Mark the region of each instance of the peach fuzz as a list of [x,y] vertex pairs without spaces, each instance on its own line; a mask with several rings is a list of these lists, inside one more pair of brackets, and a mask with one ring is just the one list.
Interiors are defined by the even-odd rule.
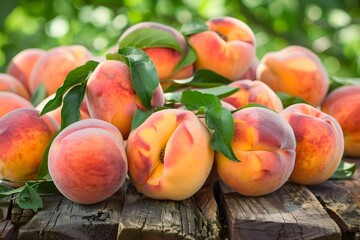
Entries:
[[322,111],[332,116],[337,120],[341,127],[343,132],[344,140],[344,155],[351,157],[360,157],[360,86],[344,86],[334,90],[328,94],[323,103],[321,107]]
[[121,133],[114,126],[107,122],[96,119],[86,119],[72,124],[67,127],[57,135],[50,147],[49,151],[48,164],[49,172],[58,190],[71,201],[82,204],[91,204],[99,202],[108,198],[118,191],[123,184],[127,175],[127,158],[125,152],[123,139]]
[[329,81],[327,73],[323,65],[317,55],[308,49],[300,46],[290,46],[281,50],[267,53],[261,60],[257,69],[257,79],[265,83],[276,92],[284,92],[292,96],[299,97],[306,101],[308,103],[316,107],[321,104],[327,93],[329,86]]
[[295,135],[297,144],[296,149],[296,157],[294,169],[290,177],[290,181],[298,184],[307,185],[319,184],[329,179],[336,170],[342,158],[344,147],[343,134],[340,125],[334,118],[327,114],[308,104],[295,104],[288,107],[282,112],[280,114],[291,126]]
[[[45,114],[50,116],[53,118],[57,121],[60,126],[61,124],[61,116],[62,106],[60,106],[60,107],[54,110],[47,113]],[[36,106],[35,108],[41,112],[47,103],[55,97],[55,93],[47,97]],[[83,111],[83,106],[87,106],[83,104],[82,103],[80,110],[80,118],[81,120],[90,118],[89,114],[84,109]]]
[[[126,64],[116,60],[107,60],[100,63],[90,77],[87,83],[86,102],[88,109],[91,118],[101,119],[111,123],[119,129],[125,139],[128,137],[131,128],[131,124],[134,114],[137,109],[144,109],[142,104],[133,87],[129,68]],[[160,84],[155,91],[151,103],[152,106],[162,106],[164,103],[164,95],[160,86]]]
[[31,102],[24,98],[14,93],[10,92],[1,92],[0,90],[0,118],[8,113],[17,109],[26,108],[33,109],[35,108]]
[[188,52],[188,46],[184,37],[179,31],[172,27],[162,24],[154,22],[143,22],[134,25],[127,29],[120,37],[119,41],[119,45],[121,46],[121,42],[128,36],[141,29],[159,29],[171,34],[176,40],[179,44],[183,51],[182,53],[177,50],[168,47],[160,46],[153,46],[141,48],[150,58],[154,64],[158,74],[159,79],[161,84],[167,86],[169,81],[171,82],[172,79],[182,79],[189,78],[193,73],[193,64],[184,67],[176,71],[176,68],[182,58],[182,56]]
[[30,77],[31,73],[36,63],[46,52],[47,51],[42,49],[36,48],[29,48],[21,51],[16,54],[11,60],[7,68],[6,72],[11,75],[15,77],[25,86],[28,91],[30,90],[30,83],[29,85]]
[[214,159],[214,152],[210,145],[211,135],[207,128],[203,125],[195,114],[188,110],[172,109],[166,109],[154,113],[142,124],[139,127],[132,131],[127,141],[126,152],[127,152],[129,168],[129,176],[138,191],[149,197],[157,199],[182,200],[190,197],[198,191],[204,184],[212,168]]
[[3,91],[12,92],[28,100],[32,99],[31,98],[29,93],[25,86],[16,78],[9,74],[4,73],[0,73],[0,91]]
[[37,61],[33,68],[29,81],[30,91],[33,95],[42,82],[45,85],[47,96],[48,96],[56,92],[56,91],[63,83],[67,76],[70,71],[92,59],[92,56],[88,49],[83,46],[79,45],[71,45],[67,46],[61,46],[50,49]]
[[251,65],[255,57],[255,53],[256,49],[255,45],[255,35],[248,25],[240,20],[232,17],[220,17],[209,20],[206,23],[210,30],[191,35],[188,40],[189,45],[193,47],[197,55],[197,59],[195,63],[195,69],[207,69],[215,72],[234,81],[239,79],[247,70]]
[[220,179],[227,185],[242,195],[251,196],[259,196],[268,194],[273,192],[280,188],[288,179],[294,167],[295,161],[295,148],[296,146],[295,137],[290,125],[277,113],[269,109],[258,107],[250,107],[238,111],[233,114],[234,120],[234,136],[232,142],[233,151],[240,162],[231,161],[218,151],[215,155],[215,162]]
[[240,89],[233,94],[229,96],[224,98],[223,101],[230,104],[236,108],[240,108],[250,103],[256,103],[261,104],[277,112],[281,112],[283,109],[283,105],[280,99],[272,89],[264,83],[260,81],[256,80],[255,81],[249,80],[240,80],[232,82],[228,85],[232,87],[237,87]]
[[59,127],[55,120],[48,116],[40,116],[38,111],[34,109],[17,109],[0,118],[0,177],[6,179],[13,181],[12,183],[4,181],[9,185],[17,187],[23,185],[25,181],[31,180],[35,179],[44,154],[46,149]]

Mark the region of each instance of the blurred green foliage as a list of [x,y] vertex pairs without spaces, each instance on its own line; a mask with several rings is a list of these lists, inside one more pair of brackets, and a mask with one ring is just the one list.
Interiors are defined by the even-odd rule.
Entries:
[[95,54],[100,55],[116,44],[119,37],[126,28],[136,23],[146,21],[154,21],[166,24],[179,29],[185,23],[194,19],[207,20],[214,17],[225,16],[232,16],[240,19],[247,23],[255,33],[257,42],[257,55],[259,59],[267,52],[279,50],[289,45],[300,45],[308,48],[315,52],[321,59],[329,74],[333,76],[360,77],[360,0],[240,0],[219,0],[215,1],[205,0],[185,0],[179,1],[157,0],[99,0],[95,1],[83,0],[0,0],[0,72],[4,72],[9,61],[17,53],[26,48],[37,48],[48,49],[59,45],[80,44],[85,46]]

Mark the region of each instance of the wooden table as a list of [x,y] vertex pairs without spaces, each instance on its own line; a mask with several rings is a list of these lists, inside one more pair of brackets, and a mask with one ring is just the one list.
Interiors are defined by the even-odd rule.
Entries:
[[221,183],[217,183],[212,187],[203,188],[191,198],[181,202],[169,201],[159,201],[148,198],[137,192],[130,183],[125,184],[123,188],[110,198],[100,203],[91,205],[82,205],[76,204],[59,195],[43,196],[44,208],[35,213],[30,210],[22,210],[10,199],[3,200],[1,204],[0,219],[0,239],[109,239],[246,239],[360,239],[360,160],[354,160],[357,164],[357,171],[351,180],[333,181],[329,180],[322,184],[308,187],[287,183],[276,192],[262,197],[245,197],[231,190]]

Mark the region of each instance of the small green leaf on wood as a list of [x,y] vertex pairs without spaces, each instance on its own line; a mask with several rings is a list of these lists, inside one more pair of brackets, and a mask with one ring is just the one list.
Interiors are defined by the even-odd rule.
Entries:
[[43,207],[43,203],[37,191],[31,187],[27,185],[25,185],[25,186],[19,194],[18,200],[18,204],[20,208],[25,209],[31,209],[35,212],[37,212],[38,209]]
[[206,31],[210,30],[209,29],[209,28],[203,21],[197,20],[195,20],[184,24],[183,25],[180,30],[180,32],[184,35],[189,36],[198,33]]
[[152,47],[164,47],[174,49],[183,54],[183,50],[178,41],[175,35],[166,30],[158,28],[140,28],[129,34],[125,37],[119,42],[119,48],[123,48],[132,47],[136,48],[141,49]]
[[343,160],[342,160],[339,165],[337,169],[333,175],[331,177],[332,180],[344,180],[349,179],[354,175],[356,168],[356,164],[354,163],[350,163]]
[[157,72],[153,63],[146,53],[139,49],[131,47],[127,47],[119,49],[118,53],[124,56],[126,64],[127,64],[130,70],[132,83],[135,90],[137,94],[140,98],[142,103],[145,108],[150,109],[152,108],[151,101],[153,94],[155,90],[159,85],[159,81],[158,77]]
[[45,106],[41,112],[41,115],[45,114],[56,109],[62,105],[63,97],[67,91],[73,87],[86,81],[90,75],[95,69],[96,67],[99,63],[95,61],[89,61],[82,65],[69,72],[62,86],[58,88],[54,97],[54,98],[49,101]]
[[45,82],[41,82],[39,86],[37,88],[32,96],[32,100],[31,100],[33,105],[36,106],[42,101],[46,98],[46,87],[44,83]]

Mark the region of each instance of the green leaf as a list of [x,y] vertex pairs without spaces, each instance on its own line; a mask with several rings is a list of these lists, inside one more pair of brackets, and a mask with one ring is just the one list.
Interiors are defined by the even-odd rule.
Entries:
[[17,194],[21,192],[25,187],[25,184],[24,186],[17,188],[13,188],[6,190],[5,186],[3,189],[5,191],[1,191],[0,194],[0,198],[2,198],[10,196],[14,194]]
[[348,78],[332,76],[330,78],[330,84],[328,93],[339,87],[345,86],[347,85],[351,85],[360,86],[360,78]]
[[299,97],[292,96],[284,92],[276,92],[277,95],[280,99],[282,103],[284,108],[285,108],[291,105],[298,103],[307,103],[306,101]]
[[350,163],[343,160],[342,160],[339,165],[337,169],[330,179],[335,180],[342,180],[349,179],[354,175],[356,168],[356,164],[354,163]]
[[131,129],[132,130],[136,129],[139,126],[152,114],[152,111],[145,111],[138,109],[136,111],[132,120]]
[[140,98],[144,107],[151,110],[151,101],[154,91],[158,87],[159,83],[157,72],[153,63],[146,53],[140,49],[128,47],[126,48],[119,49],[118,53],[125,57],[125,61],[129,68],[131,73],[131,77],[133,86],[137,94]]
[[81,84],[77,85],[71,89],[66,94],[63,100],[63,105],[61,111],[61,130],[65,128],[71,124],[80,120],[80,109],[86,92],[87,82],[88,81],[86,81]]
[[205,31],[208,31],[209,29],[209,28],[203,21],[196,20],[186,23],[181,27],[180,32],[184,35],[188,36],[191,35]]
[[31,209],[35,212],[37,212],[38,209],[43,207],[43,203],[39,195],[36,191],[36,190],[31,187],[27,185],[25,185],[24,189],[19,193],[18,204],[20,208],[25,209]]
[[197,56],[195,50],[190,46],[188,46],[188,52],[185,54],[184,54],[182,58],[179,62],[175,69],[175,72],[179,71],[182,68],[189,65],[193,64],[196,60]]
[[197,91],[185,90],[182,95],[180,102],[186,106],[190,110],[195,110],[199,109],[204,112],[203,108],[205,108],[205,120],[207,125],[209,129],[213,131],[213,135],[211,141],[211,147],[215,150],[222,153],[228,158],[234,161],[239,161],[236,157],[232,149],[232,140],[234,133],[234,124],[233,117],[230,111],[222,106],[220,100],[214,95],[206,93],[202,93]]
[[247,103],[247,104],[235,110],[236,111],[238,111],[246,108],[255,107],[260,107],[268,109],[272,111],[277,112],[272,109],[262,104],[258,103]]
[[28,181],[27,184],[31,187],[35,189],[38,193],[59,193],[59,191],[56,187],[53,181],[52,180],[48,180],[42,181],[44,180],[41,180],[37,181]]
[[217,106],[215,107],[206,109],[205,118],[206,123],[209,128],[213,131],[213,135],[211,141],[211,147],[215,150],[221,153],[228,158],[233,161],[239,162],[232,149],[232,139],[234,135],[234,121],[231,112],[227,109],[221,106]]
[[217,86],[226,84],[230,84],[232,82],[231,80],[220,75],[210,70],[204,69],[200,69],[195,72],[193,79],[189,84],[190,86],[195,87],[206,87],[210,84],[213,86]]
[[3,192],[5,192],[13,190],[13,188],[5,184],[1,183],[0,186],[0,194]]
[[192,110],[196,110],[200,108],[200,107],[204,107],[207,109],[215,108],[216,107],[221,106],[221,102],[220,101],[215,95],[204,93],[198,92],[200,91],[185,90],[182,94],[180,101],[181,103],[185,105],[187,109]]
[[[213,95],[219,98],[220,99],[231,95],[238,91],[239,88],[235,87],[227,86],[228,85],[223,85],[221,86],[203,89],[196,89],[197,92],[209,94]],[[181,100],[183,92],[166,92],[164,95],[166,100],[169,101],[175,101],[179,102]]]
[[49,150],[53,141],[60,132],[61,131],[59,131],[55,133],[48,145],[44,153],[41,164],[40,165],[37,175],[37,179],[50,180],[51,180],[51,176],[49,175],[48,166],[48,158]]
[[33,95],[32,96],[32,103],[35,107],[36,106],[42,101],[46,98],[46,87],[44,83],[45,82],[41,82],[37,89],[35,91]]
[[41,112],[41,115],[45,114],[60,107],[62,104],[63,97],[66,92],[73,87],[86,81],[90,75],[95,69],[96,67],[99,63],[95,61],[89,61],[83,65],[80,66],[69,72],[62,86],[58,88],[56,92],[55,97],[48,102],[45,106]]
[[183,54],[183,50],[178,41],[175,35],[166,30],[157,28],[140,28],[129,34],[119,42],[119,49],[123,48],[132,47],[136,48],[141,49],[152,47],[164,47],[174,49]]

